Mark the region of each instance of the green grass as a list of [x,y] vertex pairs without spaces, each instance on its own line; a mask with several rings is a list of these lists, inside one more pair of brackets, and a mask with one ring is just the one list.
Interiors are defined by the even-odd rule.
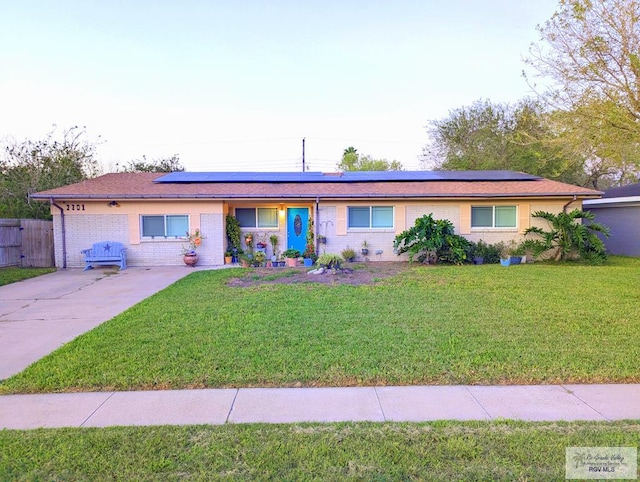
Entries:
[[116,427],[100,429],[45,429],[25,431],[0,431],[0,480],[320,480],[324,481],[351,480],[522,480],[553,481],[565,479],[565,448],[569,446],[635,446],[640,436],[640,422],[594,423],[530,423],[498,421],[494,422],[439,422],[427,424],[369,423],[155,427]]
[[516,384],[640,382],[638,335],[640,331],[640,259],[614,258],[605,266],[537,264],[505,268],[495,265],[417,267],[369,286],[325,285],[306,283],[294,285],[267,284],[248,288],[227,287],[227,281],[243,272],[236,270],[198,271],[71,342],[0,385],[1,393],[217,387],[398,385],[421,384]]
[[20,281],[26,279],[39,276],[56,271],[56,268],[25,268],[10,267],[6,268],[0,268],[0,286],[1,286]]

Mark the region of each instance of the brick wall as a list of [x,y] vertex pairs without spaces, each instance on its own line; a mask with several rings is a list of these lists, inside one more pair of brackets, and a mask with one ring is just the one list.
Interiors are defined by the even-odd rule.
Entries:
[[[125,214],[89,214],[80,216],[65,216],[67,257],[67,268],[74,268],[84,267],[84,259],[81,253],[83,249],[90,248],[93,243],[101,241],[117,241],[123,243],[127,250],[127,265],[132,266],[156,266],[183,265],[182,252],[182,246],[187,244],[182,240],[144,240],[137,244],[131,244],[129,234],[129,216]],[[201,231],[207,236],[198,252],[200,265],[211,266],[224,264],[224,216],[220,214],[200,214]],[[54,214],[54,243],[56,266],[63,267],[62,231],[59,213]]]

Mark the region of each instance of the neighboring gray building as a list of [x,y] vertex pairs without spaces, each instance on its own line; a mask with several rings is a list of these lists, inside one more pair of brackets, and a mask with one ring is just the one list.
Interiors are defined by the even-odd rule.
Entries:
[[610,238],[604,239],[608,252],[617,255],[640,256],[640,182],[605,191],[602,199],[584,200],[582,209],[590,211],[595,215],[595,221],[607,226],[611,229]]

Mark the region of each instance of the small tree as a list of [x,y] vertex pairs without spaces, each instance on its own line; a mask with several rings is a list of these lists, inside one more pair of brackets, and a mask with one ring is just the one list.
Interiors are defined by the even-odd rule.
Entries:
[[146,157],[143,154],[142,159],[131,161],[126,165],[119,167],[120,172],[153,172],[157,173],[170,172],[181,172],[185,171],[185,167],[181,164],[178,153],[168,158],[159,158],[148,161]]
[[98,173],[99,167],[95,156],[97,144],[86,141],[84,128],[73,127],[62,132],[61,137],[56,135],[55,129],[50,132],[41,140],[27,140],[20,142],[13,141],[4,147],[4,155],[0,160],[0,217],[21,218],[51,219],[50,208],[48,204],[31,200],[29,195],[35,192],[48,190],[74,183],[93,177]]
[[448,220],[435,220],[431,213],[415,220],[414,226],[395,237],[394,248],[398,255],[409,252],[409,261],[429,262],[439,260],[456,264],[462,264],[467,258],[467,253],[471,246],[467,239],[454,233],[454,225]]
[[314,234],[314,223],[312,219],[308,219],[308,226],[306,236],[306,243],[305,250],[302,255],[305,258],[310,258],[315,262],[317,258],[315,247]]
[[385,159],[375,159],[368,155],[360,155],[354,147],[349,147],[344,150],[341,161],[337,165],[337,169],[341,171],[399,171],[403,170],[402,164],[398,161],[389,161]]
[[228,243],[230,249],[235,249],[239,252],[241,252],[241,230],[239,222],[234,216],[228,214],[225,219],[226,219],[226,232]]
[[[557,214],[541,211],[534,212],[533,217],[544,219],[549,223],[550,229],[546,231],[539,227],[530,227],[525,231],[525,235],[536,234],[542,239],[533,241],[539,243],[544,251],[556,250],[553,257],[556,261],[579,257],[595,262],[603,262],[606,258],[606,250],[603,242],[595,233],[600,233],[608,238],[609,228],[601,224],[592,222],[595,216],[591,213],[575,209],[569,213],[561,213]],[[581,221],[588,220],[587,224]]]

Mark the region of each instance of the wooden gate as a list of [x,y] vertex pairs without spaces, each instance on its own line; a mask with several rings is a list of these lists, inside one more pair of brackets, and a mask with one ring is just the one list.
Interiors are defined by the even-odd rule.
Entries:
[[0,267],[16,266],[21,267],[54,267],[53,233],[53,225],[52,221],[28,219],[0,219]]

